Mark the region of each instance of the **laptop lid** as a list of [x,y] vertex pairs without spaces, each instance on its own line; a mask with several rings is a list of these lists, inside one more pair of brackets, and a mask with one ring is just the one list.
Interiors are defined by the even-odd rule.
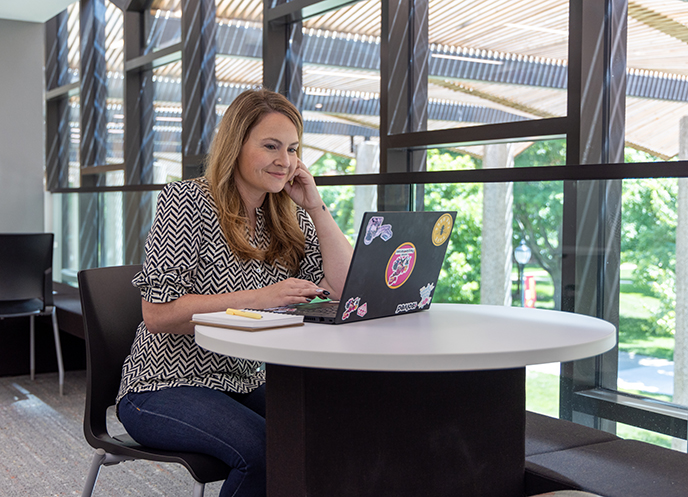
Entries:
[[[304,316],[304,321],[331,324],[339,324],[420,311],[429,308],[446,252],[456,215],[456,211],[405,212],[368,212],[364,214],[340,303],[306,304],[291,306],[290,312],[296,311]],[[323,307],[336,307],[331,316],[323,315]]]
[[364,215],[349,271],[335,321],[338,324],[420,311],[429,308],[446,252],[457,212],[436,212],[369,212]]

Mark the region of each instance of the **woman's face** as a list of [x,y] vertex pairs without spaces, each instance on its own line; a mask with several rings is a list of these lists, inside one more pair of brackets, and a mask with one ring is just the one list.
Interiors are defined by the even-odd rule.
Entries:
[[235,176],[237,187],[247,207],[255,208],[261,205],[267,192],[276,193],[281,191],[286,183],[292,176],[297,165],[299,140],[296,128],[290,119],[282,113],[274,112],[265,115],[251,130],[246,141],[243,145],[239,154]]

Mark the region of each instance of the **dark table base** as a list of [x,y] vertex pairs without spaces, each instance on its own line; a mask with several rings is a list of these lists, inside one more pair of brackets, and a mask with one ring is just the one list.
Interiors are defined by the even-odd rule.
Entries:
[[525,369],[459,372],[368,372],[313,369],[267,364],[267,431],[268,497],[355,497],[448,496],[457,497],[506,496],[524,496]]

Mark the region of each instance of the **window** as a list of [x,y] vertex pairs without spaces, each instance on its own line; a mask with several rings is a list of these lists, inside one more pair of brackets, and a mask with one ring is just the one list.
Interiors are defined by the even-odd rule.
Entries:
[[[219,118],[236,95],[245,88],[263,85],[282,92],[301,108],[305,122],[303,160],[311,167],[326,202],[349,238],[355,235],[363,211],[456,208],[462,215],[437,294],[444,301],[483,303],[499,297],[501,305],[531,305],[599,316],[620,327],[619,348],[597,358],[528,370],[529,408],[611,431],[647,430],[667,436],[686,436],[671,423],[684,415],[688,400],[669,378],[684,375],[683,286],[688,279],[681,249],[686,150],[688,56],[684,34],[688,21],[684,2],[640,0],[618,8],[624,2],[526,1],[499,3],[462,0],[279,2],[216,0],[156,0],[143,10],[123,12],[108,0],[83,0],[49,22],[46,29],[47,177],[61,231],[61,273],[67,281],[81,268],[107,264],[140,262],[158,191],[167,182],[202,175],[203,161]],[[671,391],[633,380],[625,364],[633,361],[662,375]],[[104,51],[92,50],[94,31],[78,21],[86,15],[102,29]],[[529,261],[519,264],[512,254],[522,243],[532,252]],[[503,258],[504,275],[486,277],[495,258]],[[87,54],[99,60],[102,79],[83,63]],[[510,213],[500,231],[486,212]],[[660,421],[645,408],[662,401]],[[497,281],[501,289],[486,291],[487,281]]]

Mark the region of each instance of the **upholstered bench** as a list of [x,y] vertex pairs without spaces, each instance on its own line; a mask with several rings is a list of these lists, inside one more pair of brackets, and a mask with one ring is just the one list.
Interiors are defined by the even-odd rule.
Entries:
[[526,417],[526,495],[532,495],[557,490],[581,490],[607,497],[685,497],[688,493],[688,454],[682,453],[643,442],[622,439],[614,435],[566,421],[552,418],[529,412]]
[[558,451],[598,443],[622,440],[615,435],[599,430],[587,427],[571,422],[531,412],[526,412],[526,436],[525,449],[526,457],[534,455]]

